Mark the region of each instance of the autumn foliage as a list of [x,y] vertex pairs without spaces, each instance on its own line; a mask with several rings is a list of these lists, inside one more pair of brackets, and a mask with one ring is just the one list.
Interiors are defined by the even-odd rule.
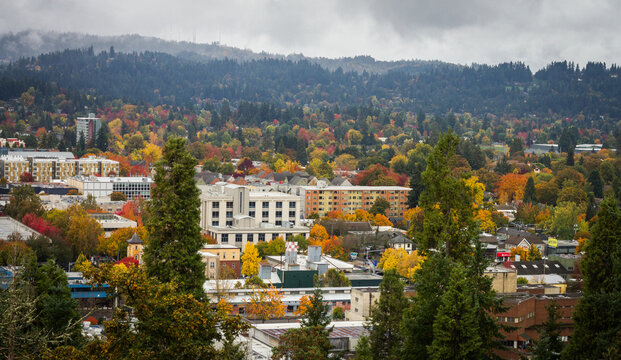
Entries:
[[523,198],[525,186],[529,176],[512,173],[507,174],[503,175],[497,185],[496,191],[498,198],[499,203],[508,203],[516,200],[520,200]]

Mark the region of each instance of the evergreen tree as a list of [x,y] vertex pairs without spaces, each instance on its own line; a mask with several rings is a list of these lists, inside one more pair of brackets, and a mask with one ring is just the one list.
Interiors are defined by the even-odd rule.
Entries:
[[401,329],[401,323],[403,311],[407,304],[404,294],[403,286],[395,270],[389,270],[384,273],[384,276],[379,288],[380,294],[379,300],[371,307],[371,313],[365,326],[369,332],[368,337],[369,351],[372,355],[374,359],[379,359],[394,360],[401,359],[401,348],[403,344],[403,337]]
[[204,296],[203,285],[205,280],[204,265],[198,252],[202,248],[203,242],[200,232],[199,190],[196,186],[194,178],[196,161],[186,150],[186,140],[179,138],[172,138],[165,145],[161,160],[156,164],[155,184],[151,195],[150,218],[147,224],[150,233],[149,242],[144,251],[144,259],[148,274],[163,282],[178,281],[181,289],[190,292],[194,292],[196,296]]
[[509,147],[510,155],[512,157],[519,152],[523,152],[524,151],[523,144],[521,139],[517,137],[514,137],[511,142]]
[[587,205],[585,215],[585,220],[588,221],[592,219],[597,213],[597,204],[595,200],[594,194],[591,192],[588,193],[587,201]]
[[81,134],[80,132],[79,138],[76,149],[76,153],[77,157],[80,157],[84,155],[85,153],[86,148],[85,139],[82,132]]
[[469,279],[465,276],[465,271],[461,265],[457,265],[452,269],[447,290],[441,298],[441,304],[438,310],[433,326],[433,341],[428,350],[431,359],[443,360],[448,359],[483,359],[482,341],[479,332]]
[[97,134],[96,144],[97,148],[104,152],[108,151],[108,143],[109,129],[107,124],[106,123],[102,123],[100,128]]
[[454,259],[459,259],[467,256],[471,250],[472,240],[477,237],[479,230],[475,220],[472,206],[474,193],[466,184],[464,180],[451,173],[456,160],[456,149],[460,139],[454,133],[450,132],[442,137],[427,160],[427,168],[422,174],[423,181],[425,188],[420,198],[420,206],[423,210],[425,215],[422,230],[417,231],[418,249],[424,253],[428,253],[432,249],[441,250]]
[[494,171],[498,173],[503,175],[508,173],[512,171],[512,167],[511,166],[507,161],[507,160],[505,156],[503,156],[497,163],[496,168],[495,166]]
[[589,173],[588,180],[592,187],[594,196],[598,198],[603,198],[603,182],[598,169],[595,169]]
[[573,147],[567,151],[566,164],[568,166],[574,166],[575,163],[574,158],[574,151]]
[[533,203],[533,204],[537,203],[536,192],[534,181],[532,177],[529,177],[525,186],[523,201],[526,203]]
[[323,302],[323,297],[320,289],[315,289],[313,295],[310,299],[310,303],[301,321],[301,327],[298,329],[290,329],[281,337],[279,346],[273,349],[273,359],[310,360],[320,360],[327,359],[331,345],[329,339],[329,335],[333,328],[327,328],[331,320],[329,314],[329,309]]
[[583,296],[580,300],[574,312],[575,328],[574,334],[562,354],[564,359],[593,359],[616,358],[621,355],[618,351],[620,343],[619,334],[621,334],[621,212],[618,207],[616,198],[608,197],[603,200],[596,222],[591,229],[591,238],[587,240],[584,250],[585,254],[580,263],[580,267],[583,278]]
[[535,343],[534,354],[534,360],[556,360],[560,359],[560,355],[563,348],[563,343],[560,338],[560,323],[557,321],[560,319],[559,306],[555,303],[553,303],[546,307],[548,315],[547,319],[539,330],[539,340]]
[[416,285],[416,296],[412,299],[411,306],[404,311],[403,325],[403,329],[405,340],[402,355],[403,359],[418,360],[424,360],[429,359],[431,355],[427,352],[429,347],[433,341],[433,326],[437,311],[441,304],[441,299],[447,286],[454,263],[447,257],[437,253],[432,253],[427,260],[422,263],[421,268],[415,273],[414,282]]

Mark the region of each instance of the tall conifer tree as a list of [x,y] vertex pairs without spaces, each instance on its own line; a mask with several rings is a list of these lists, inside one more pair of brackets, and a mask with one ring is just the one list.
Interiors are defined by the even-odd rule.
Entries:
[[149,242],[144,251],[144,259],[148,274],[163,282],[169,282],[174,280],[180,283],[180,288],[185,291],[192,292],[198,296],[203,296],[204,292],[202,287],[205,280],[204,265],[197,251],[202,248],[203,242],[200,232],[200,203],[199,196],[200,192],[196,185],[194,178],[196,161],[186,150],[186,140],[179,138],[172,138],[166,144],[163,153],[162,158],[157,164],[154,179],[155,184],[151,196],[151,215],[147,226],[150,233]]
[[591,237],[587,242],[584,248],[585,254],[580,264],[583,280],[583,295],[574,313],[574,318],[576,325],[574,333],[568,345],[563,352],[563,359],[590,359],[619,358],[621,345],[621,277],[621,212],[614,197],[607,197],[602,203],[597,219],[591,230]]

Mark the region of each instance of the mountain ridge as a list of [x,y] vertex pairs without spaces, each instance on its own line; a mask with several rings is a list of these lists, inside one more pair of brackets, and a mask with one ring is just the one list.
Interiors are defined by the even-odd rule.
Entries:
[[42,54],[70,49],[80,49],[92,47],[96,53],[114,47],[115,51],[128,53],[149,51],[165,53],[189,60],[201,62],[207,62],[213,60],[231,59],[242,62],[265,59],[276,59],[296,61],[305,60],[319,65],[331,71],[336,71],[339,67],[345,72],[354,71],[360,73],[367,72],[381,74],[396,70],[412,74],[418,73],[431,66],[449,66],[460,67],[461,65],[454,64],[437,60],[407,60],[389,61],[377,60],[367,55],[360,55],[352,57],[335,58],[317,57],[307,57],[302,54],[273,54],[265,52],[255,52],[251,50],[238,48],[217,43],[193,43],[185,41],[175,41],[136,34],[112,35],[99,35],[71,32],[63,32],[27,30],[21,32],[0,34],[0,63],[9,63],[25,57],[35,57]]

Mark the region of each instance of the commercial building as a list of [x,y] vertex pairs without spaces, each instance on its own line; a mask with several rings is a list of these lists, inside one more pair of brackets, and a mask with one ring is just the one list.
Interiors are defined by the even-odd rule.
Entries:
[[95,117],[95,114],[89,113],[88,117],[78,117],[76,123],[76,142],[77,144],[82,136],[86,145],[91,141],[95,140],[98,133],[101,127],[101,123],[100,119]]
[[397,186],[327,186],[323,187],[315,186],[302,186],[299,193],[303,201],[304,216],[308,217],[311,214],[316,213],[323,217],[332,211],[339,211],[345,214],[352,214],[358,209],[369,210],[377,198],[383,198],[389,202],[390,206],[386,212],[386,216],[393,217],[401,217],[408,208],[407,199],[410,188]]
[[229,245],[204,245],[203,247],[199,252],[205,265],[205,274],[207,279],[219,279],[223,277],[228,278],[239,278],[241,275],[241,249],[235,246]]
[[199,186],[202,192],[201,197],[201,217],[200,222],[201,228],[220,244],[228,244],[244,249],[247,242],[269,241],[279,236],[285,239],[297,235],[308,236],[309,228],[300,225],[301,211],[300,199],[296,196],[279,192],[251,191],[250,187],[220,182],[210,186]]
[[[38,157],[30,156],[26,157],[20,156],[8,155],[6,156],[0,156],[0,178],[5,178],[10,182],[18,182],[21,175],[26,172],[31,174],[35,182],[50,182],[54,180],[65,180],[72,176],[78,175],[89,176],[106,176],[119,173],[119,163],[116,161],[92,156],[87,158],[79,159],[68,159],[64,157],[52,157],[48,156]],[[38,155],[38,152],[32,152]],[[41,154],[50,154],[41,152]]]
[[102,197],[109,196],[113,192],[119,192],[125,195],[129,199],[143,198],[150,199],[150,192],[153,182],[151,178],[147,177],[113,177],[77,176],[67,179],[68,184],[77,188],[79,193],[86,195],[91,195],[95,197]]

